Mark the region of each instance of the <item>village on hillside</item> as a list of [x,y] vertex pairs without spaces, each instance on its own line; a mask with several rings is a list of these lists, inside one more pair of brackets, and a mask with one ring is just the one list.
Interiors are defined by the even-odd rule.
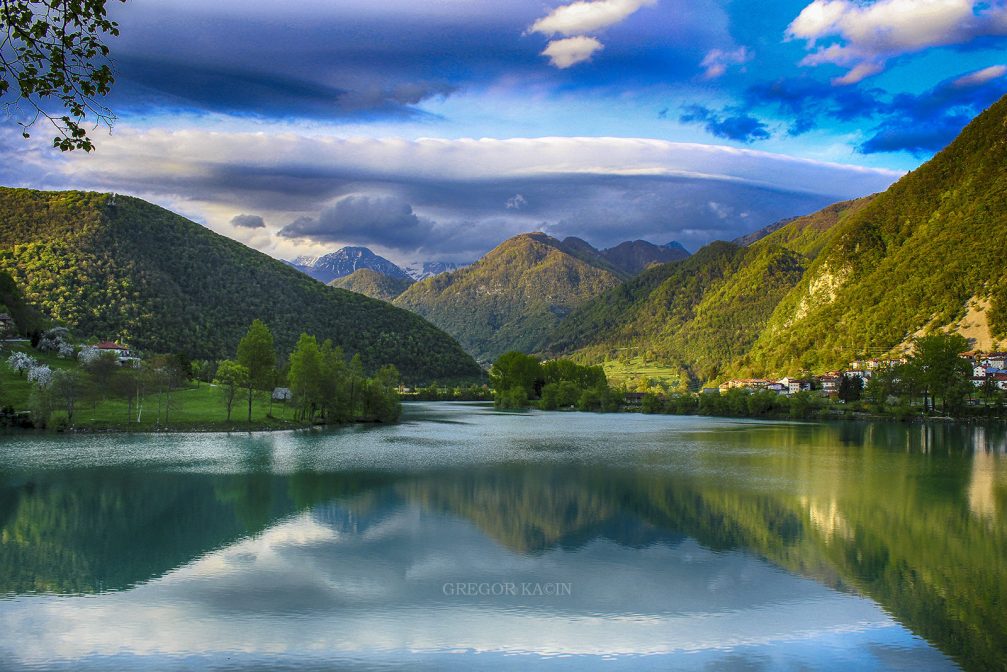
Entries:
[[[732,379],[724,382],[717,387],[705,387],[701,392],[705,394],[725,393],[732,389],[766,390],[785,395],[789,395],[804,391],[818,391],[824,396],[834,397],[838,395],[844,376],[854,381],[862,389],[878,373],[906,364],[908,360],[903,358],[876,358],[852,361],[845,370],[828,372],[822,375],[799,378],[787,377],[777,380],[754,378]],[[961,353],[960,357],[969,362],[972,368],[971,382],[977,389],[989,385],[1001,390],[1007,390],[1007,352],[997,352],[985,353],[975,350]]]

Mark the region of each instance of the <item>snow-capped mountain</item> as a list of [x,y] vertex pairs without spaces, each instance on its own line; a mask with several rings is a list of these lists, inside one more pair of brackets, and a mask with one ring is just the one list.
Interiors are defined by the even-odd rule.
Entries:
[[409,279],[410,275],[394,263],[374,253],[366,247],[347,246],[337,251],[319,257],[301,256],[288,263],[299,270],[324,283],[328,283],[336,279],[348,276],[358,269],[367,268],[393,278],[402,279]]
[[470,263],[458,262],[432,261],[417,261],[407,264],[404,268],[405,272],[409,274],[414,280],[419,281],[438,275],[442,273],[455,271],[470,265]]

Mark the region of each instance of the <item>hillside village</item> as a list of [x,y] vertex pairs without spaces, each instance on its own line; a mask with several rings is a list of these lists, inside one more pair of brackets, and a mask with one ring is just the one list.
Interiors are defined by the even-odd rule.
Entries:
[[[800,378],[786,377],[777,380],[757,378],[744,378],[728,380],[716,387],[707,387],[702,390],[704,394],[725,393],[732,389],[757,390],[766,390],[785,395],[789,395],[804,391],[818,391],[824,396],[836,396],[844,377],[857,380],[860,388],[865,388],[876,374],[906,364],[909,360],[903,358],[876,358],[851,361],[847,369],[829,372],[821,375]],[[985,353],[973,350],[961,353],[960,357],[972,367],[971,382],[976,389],[991,385],[1000,390],[1007,390],[1007,352],[997,352]]]

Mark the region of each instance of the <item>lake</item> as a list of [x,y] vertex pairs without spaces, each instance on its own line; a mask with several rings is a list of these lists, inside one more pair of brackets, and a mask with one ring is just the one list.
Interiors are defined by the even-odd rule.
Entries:
[[71,670],[144,669],[545,669],[554,670],[743,669],[1003,669],[1007,663],[1007,429],[983,427],[769,422],[692,417],[497,412],[481,404],[408,404],[401,425],[268,434],[106,435],[6,435],[0,441],[0,668]]

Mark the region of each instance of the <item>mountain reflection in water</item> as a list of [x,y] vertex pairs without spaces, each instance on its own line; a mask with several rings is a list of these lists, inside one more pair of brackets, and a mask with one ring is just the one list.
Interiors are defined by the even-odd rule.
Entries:
[[978,428],[737,422],[711,419],[571,414],[500,415],[479,407],[429,404],[413,407],[400,427],[286,434],[159,437],[6,437],[0,445],[0,606],[0,655],[22,667],[80,669],[213,666],[224,668],[321,666],[456,669],[548,667],[627,669],[682,667],[839,668],[994,669],[1005,661],[1007,628],[1002,619],[1007,577],[1007,460],[1004,431]]

